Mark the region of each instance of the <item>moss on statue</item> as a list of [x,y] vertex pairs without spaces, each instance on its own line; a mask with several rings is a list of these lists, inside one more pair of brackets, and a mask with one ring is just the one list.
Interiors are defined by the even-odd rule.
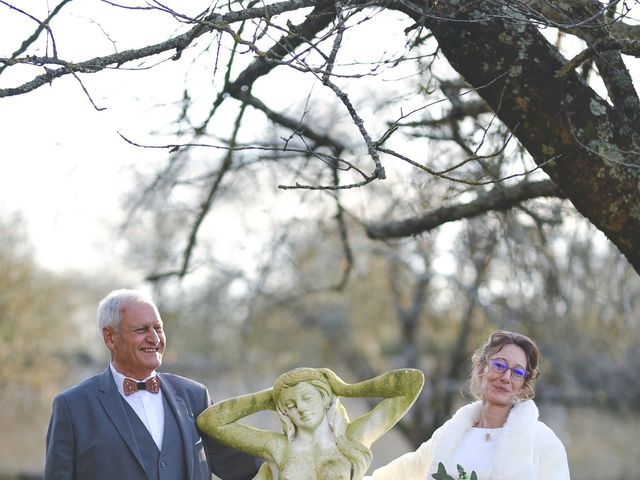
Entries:
[[[330,369],[298,368],[279,376],[272,388],[218,402],[207,409],[197,419],[198,427],[206,434],[223,443],[260,457],[266,460],[255,479],[304,480],[361,480],[372,461],[370,446],[398,422],[415,401],[425,383],[422,371],[411,369],[395,370],[362,382],[347,384]],[[277,414],[282,426],[282,432],[260,430],[237,421],[262,410],[272,410]],[[381,398],[380,402],[370,411],[351,421],[339,397],[362,398]]]

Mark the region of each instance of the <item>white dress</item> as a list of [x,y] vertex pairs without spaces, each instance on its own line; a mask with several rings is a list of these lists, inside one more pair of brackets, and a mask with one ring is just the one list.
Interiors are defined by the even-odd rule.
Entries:
[[458,465],[462,466],[469,476],[473,470],[476,474],[478,480],[488,480],[490,477],[492,464],[498,440],[502,434],[503,428],[490,429],[474,428],[467,430],[458,446],[453,452],[451,456],[444,464],[448,473],[455,477]]

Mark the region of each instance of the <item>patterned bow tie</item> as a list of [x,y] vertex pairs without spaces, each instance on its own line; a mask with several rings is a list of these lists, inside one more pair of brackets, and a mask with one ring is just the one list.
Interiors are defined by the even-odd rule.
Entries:
[[140,390],[146,390],[151,393],[157,394],[160,390],[160,383],[157,374],[144,382],[137,382],[134,380],[127,378],[124,379],[123,386],[124,392],[126,396],[128,396]]

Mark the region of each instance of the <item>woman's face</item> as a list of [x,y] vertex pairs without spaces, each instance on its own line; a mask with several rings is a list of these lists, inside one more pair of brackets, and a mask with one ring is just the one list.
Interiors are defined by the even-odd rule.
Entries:
[[[482,401],[492,404],[502,406],[511,406],[522,389],[524,381],[516,377],[511,369],[515,367],[521,368],[526,370],[527,364],[527,359],[524,350],[518,346],[513,344],[507,344],[499,351],[492,354],[487,357],[487,363],[480,373],[481,382],[480,387],[481,397]],[[490,361],[494,359],[502,359],[509,367],[504,373],[497,373],[490,366]]]
[[316,387],[308,383],[302,382],[294,386],[283,389],[280,396],[280,403],[281,407],[285,413],[298,428],[304,430],[315,430],[325,417],[326,410],[326,406],[324,398]]

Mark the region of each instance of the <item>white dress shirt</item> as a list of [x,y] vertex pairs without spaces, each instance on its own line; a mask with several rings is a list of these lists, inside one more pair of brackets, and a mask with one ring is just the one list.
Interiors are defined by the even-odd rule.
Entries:
[[[154,394],[144,390],[139,390],[132,394],[127,396],[124,392],[123,382],[126,377],[118,372],[111,363],[110,365],[111,369],[117,388],[121,395],[125,400],[133,409],[148,430],[157,446],[161,451],[164,428],[164,406],[161,392]],[[152,375],[142,380],[132,379],[136,382],[145,381],[155,375],[155,371]]]

